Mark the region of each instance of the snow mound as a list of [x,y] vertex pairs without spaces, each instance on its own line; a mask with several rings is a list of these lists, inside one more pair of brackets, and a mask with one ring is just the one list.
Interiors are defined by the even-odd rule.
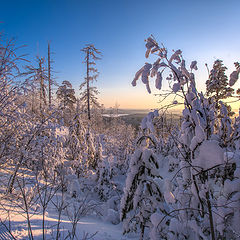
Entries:
[[207,140],[203,142],[199,148],[199,154],[197,158],[193,160],[193,165],[196,166],[200,167],[204,170],[206,170],[213,167],[224,163],[224,151],[219,145],[217,141],[213,140]]

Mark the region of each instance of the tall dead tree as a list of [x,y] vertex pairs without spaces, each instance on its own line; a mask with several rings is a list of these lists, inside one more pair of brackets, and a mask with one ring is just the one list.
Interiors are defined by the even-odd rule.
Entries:
[[80,85],[80,89],[81,91],[84,87],[86,88],[81,94],[81,101],[85,104],[87,111],[89,121],[91,118],[91,106],[99,108],[100,104],[98,103],[96,95],[100,92],[94,87],[90,86],[90,82],[92,82],[97,79],[99,73],[96,67],[96,60],[100,60],[101,53],[98,49],[97,50],[93,44],[88,44],[82,49],[81,49],[85,54],[84,62],[86,65],[87,71],[86,69],[86,74],[85,81]]
[[43,107],[42,105],[44,104],[45,105],[47,104],[46,97],[45,85],[44,82],[45,79],[44,70],[45,72],[44,68],[43,63],[44,65],[44,60],[45,59],[41,58],[39,60],[39,70],[38,68],[39,73],[40,89],[39,88],[40,92],[40,111],[42,111]]
[[41,113],[45,107],[47,103],[46,92],[46,86],[45,82],[47,81],[47,74],[45,66],[45,61],[43,57],[37,57],[36,61],[37,61],[38,66],[36,67],[31,65],[27,66],[26,67],[26,72],[24,73],[27,77],[26,82],[29,84],[26,86],[30,87],[31,90],[28,90],[31,92],[32,96],[32,111],[34,108],[34,106],[33,106],[36,99],[35,97],[37,97],[39,102],[39,112]]
[[50,44],[48,41],[48,83],[49,99],[49,108],[51,105],[51,96],[52,98],[51,93],[51,87],[52,83],[51,78],[51,57],[50,48]]

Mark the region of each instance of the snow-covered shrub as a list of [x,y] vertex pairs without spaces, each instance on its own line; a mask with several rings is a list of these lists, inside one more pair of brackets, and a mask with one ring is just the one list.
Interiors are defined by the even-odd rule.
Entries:
[[173,172],[174,170],[178,168],[179,163],[177,158],[176,158],[171,155],[166,156],[168,157],[168,162],[169,166],[168,170],[169,172]]
[[232,121],[230,117],[228,115],[228,110],[225,104],[223,104],[220,100],[220,114],[219,119],[220,123],[218,129],[218,135],[221,142],[221,144],[223,147],[227,147],[230,141],[233,129],[232,128]]
[[62,164],[65,157],[65,152],[63,146],[65,140],[63,136],[59,136],[57,133],[59,126],[57,124],[50,121],[43,124],[39,124],[39,126],[34,129],[38,132],[32,136],[30,134],[31,139],[31,143],[29,145],[29,149],[25,150],[24,157],[24,162],[28,167],[37,172],[42,170],[46,175],[46,177],[51,178],[54,174],[55,170],[57,166]]
[[20,99],[23,91],[22,90],[23,85],[16,81],[13,83],[20,74],[19,65],[21,59],[22,61],[22,56],[18,56],[16,50],[15,42],[12,40],[5,40],[1,32],[0,35],[0,146],[0,164],[14,162],[15,157],[13,155],[17,153],[15,148],[16,142],[16,138],[20,138],[24,131],[24,129],[27,125],[23,118],[27,117],[24,111],[24,103]]
[[239,153],[240,149],[240,110],[238,116],[238,117],[235,118],[233,129],[233,135],[232,137],[233,145],[237,152],[238,151]]
[[109,208],[107,211],[107,214],[106,221],[110,222],[115,225],[118,224],[119,224],[120,221],[119,212],[113,209]]
[[170,128],[168,134],[161,145],[162,146],[161,151],[162,149],[161,153],[166,156],[170,155],[174,157],[176,157],[178,156],[177,151],[178,153],[178,144],[177,139],[179,134],[179,130],[178,126],[177,126]]
[[[129,167],[129,171],[127,175],[126,184],[123,196],[121,200],[121,220],[124,221],[124,233],[127,233],[131,231],[136,231],[139,227],[141,232],[140,239],[144,239],[144,234],[145,228],[151,226],[151,213],[155,212],[163,198],[161,190],[158,185],[155,181],[156,178],[161,178],[158,171],[159,167],[158,157],[155,153],[156,149],[155,143],[150,136],[142,135],[137,142],[137,148],[131,158]],[[157,116],[157,112],[150,112],[147,117],[142,120],[141,127],[145,133],[149,130],[153,132],[155,131],[152,122],[154,116]]]
[[78,114],[76,114],[72,121],[70,123],[69,130],[69,134],[67,140],[67,158],[70,162],[71,163],[71,167],[75,172],[78,177],[83,176],[87,173],[88,167],[88,148],[86,140],[86,130],[87,132],[85,125]]
[[[177,146],[173,156],[178,156],[179,168],[176,174],[170,182],[165,180],[165,190],[164,194],[159,193],[158,197],[164,197],[167,212],[163,211],[160,202],[150,209],[148,209],[147,219],[151,220],[152,225],[147,224],[147,221],[144,222],[145,226],[150,226],[150,233],[151,239],[214,239],[218,238],[231,239],[237,239],[239,235],[239,231],[236,226],[239,216],[239,201],[238,174],[239,156],[238,152],[234,150],[232,142],[238,140],[238,132],[234,137],[231,120],[228,116],[228,112],[226,106],[219,101],[219,105],[211,98],[205,98],[203,94],[197,92],[193,70],[197,70],[197,62],[193,61],[188,69],[182,55],[182,50],[175,51],[169,58],[167,48],[160,47],[154,39],[151,37],[147,39],[146,48],[146,57],[153,53],[158,58],[153,64],[147,63],[136,74],[132,83],[133,87],[141,76],[142,81],[146,86],[148,92],[150,93],[150,81],[149,77],[156,77],[155,84],[156,88],[160,90],[162,85],[163,72],[169,70],[169,74],[167,78],[172,92],[182,96],[184,100],[184,107],[180,132],[175,140]],[[137,212],[143,211],[139,203],[131,202],[131,197],[139,184],[132,185],[135,175],[140,174],[139,168],[134,167],[134,171],[130,169],[128,174],[126,187],[122,202],[123,206],[122,209],[133,209]],[[136,154],[132,161],[138,166],[142,155],[142,151],[136,149]],[[237,81],[238,75],[231,74],[230,79],[236,75],[236,79],[230,83],[231,86]],[[127,213],[123,211],[120,219],[126,218]],[[146,120],[143,127],[147,127],[152,128],[152,124],[148,125]],[[151,172],[145,172],[148,178],[152,177]],[[238,130],[238,124],[236,120],[234,128]],[[127,207],[124,208],[127,202],[133,203]],[[226,76],[221,75],[226,83]],[[128,229],[128,231],[132,230],[136,230],[136,228]],[[129,215],[130,219],[134,216]]]
[[61,109],[62,116],[63,122],[64,120],[65,125],[68,125],[71,120],[73,114],[72,114],[74,110],[74,105],[76,102],[75,91],[72,87],[72,84],[68,81],[64,80],[66,81],[63,81],[61,87],[60,85],[56,93],[57,97],[59,101],[59,109]]
[[87,177],[89,169],[95,171],[98,165],[102,160],[102,149],[101,136],[93,131],[90,125],[89,125],[81,114],[77,113],[69,125],[69,134],[67,140],[67,148],[68,150],[67,159],[71,162],[73,170],[75,171],[78,177],[83,176]]
[[124,174],[125,174],[128,168],[129,162],[129,156],[133,151],[134,140],[135,136],[135,132],[132,126],[126,124],[122,121],[121,120],[116,118],[117,119],[112,119],[108,125],[106,125],[105,133],[103,137],[103,154],[108,156],[112,155],[115,159],[114,158],[115,163],[114,164],[113,175]]
[[109,165],[109,162],[107,157],[106,157],[98,164],[97,173],[98,178],[97,180],[97,184],[95,188],[99,195],[100,199],[105,201],[109,199],[107,198],[110,198],[110,193],[113,188],[113,184],[111,178],[111,169]]

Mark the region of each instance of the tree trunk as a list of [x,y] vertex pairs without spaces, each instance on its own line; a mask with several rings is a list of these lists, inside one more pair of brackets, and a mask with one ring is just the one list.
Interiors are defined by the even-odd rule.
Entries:
[[89,121],[91,119],[90,110],[90,96],[89,81],[89,48],[87,51],[87,105],[88,113],[88,117]]
[[214,240],[215,240],[215,237],[214,226],[212,212],[210,200],[209,192],[206,192],[207,204],[209,215],[210,228],[211,232],[211,239]]
[[7,192],[10,193],[12,193],[13,188],[16,176],[17,176],[17,173],[22,163],[24,155],[23,157],[23,155],[22,153],[20,159],[18,163],[15,167],[14,173],[12,175],[10,179],[8,184],[8,188]]
[[42,63],[40,58],[39,60],[39,70],[40,84],[40,114],[42,111],[42,79],[43,81],[42,76]]
[[48,85],[49,89],[48,89],[49,91],[49,109],[51,105],[51,66],[50,51],[50,44],[48,41],[48,83],[49,87]]

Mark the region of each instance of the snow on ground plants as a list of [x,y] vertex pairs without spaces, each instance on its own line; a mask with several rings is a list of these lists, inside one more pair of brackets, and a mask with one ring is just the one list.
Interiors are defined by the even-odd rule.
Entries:
[[[147,62],[136,74],[131,85],[136,86],[139,77],[146,86],[147,91],[151,94],[150,83],[150,77],[156,76],[155,85],[158,90],[162,87],[162,74],[168,74],[166,78],[169,84],[171,94],[181,95],[183,100],[184,108],[182,115],[181,127],[177,134],[169,134],[173,139],[175,147],[168,159],[176,156],[177,161],[169,161],[177,164],[171,168],[171,172],[177,172],[169,179],[170,174],[165,177],[159,164],[164,159],[157,155],[158,145],[163,143],[161,139],[164,135],[159,135],[157,130],[158,126],[154,122],[155,113],[150,113],[142,122],[142,136],[139,137],[137,149],[132,157],[121,204],[121,218],[125,223],[124,228],[126,232],[136,231],[140,232],[140,239],[190,239],[240,239],[238,224],[240,219],[239,166],[239,127],[239,117],[232,121],[231,116],[231,110],[222,100],[232,95],[235,90],[231,87],[236,83],[239,73],[239,63],[235,63],[236,69],[230,76],[230,83],[225,73],[226,69],[220,60],[215,61],[207,83],[207,97],[197,91],[194,72],[197,68],[197,62],[193,61],[188,68],[180,50],[174,51],[170,57],[166,48],[159,45],[153,37],[149,37],[146,41],[146,59],[151,53],[158,59],[152,64]],[[162,179],[165,184],[160,184]]]
[[[106,203],[98,201],[93,192],[90,196],[79,197],[84,193],[78,192],[80,183],[76,177],[74,182],[71,178],[71,182],[74,186],[69,187],[68,191],[64,192],[61,191],[57,193],[52,197],[45,213],[45,235],[46,239],[56,239],[56,228],[59,222],[59,208],[62,204],[61,222],[59,228],[59,239],[72,239],[72,232],[74,224],[76,223],[75,235],[77,239],[94,239],[98,240],[131,239],[137,239],[137,235],[123,236],[122,233],[122,224],[117,221],[113,213],[116,213],[116,203],[117,199],[112,198]],[[6,188],[2,187],[1,190],[1,205],[0,209],[1,219],[1,231],[7,231],[10,229],[13,236],[17,239],[30,239],[29,234],[29,226],[27,222],[28,217],[31,224],[32,237],[35,239],[43,239],[42,231],[43,227],[42,225],[43,217],[41,203],[36,204],[36,202],[32,205],[29,201],[29,209],[27,212],[22,201],[21,190],[17,188],[14,190],[11,197],[4,195]],[[26,198],[31,198],[34,191],[33,187],[35,179],[30,172],[25,169],[24,173],[24,177],[30,191],[26,193]],[[2,182],[7,180],[12,169],[1,170],[1,175],[0,177]],[[50,185],[48,190],[46,194],[50,194]],[[78,195],[72,198],[72,194]]]
[[[8,54],[0,55],[1,66],[0,71],[0,222],[0,231],[6,231],[16,239],[51,239],[60,240],[67,239],[124,240],[131,239],[150,240],[169,239],[173,240],[188,239],[211,240],[222,239],[240,239],[239,223],[240,219],[240,116],[233,118],[231,109],[225,101],[228,96],[234,97],[235,91],[234,86],[238,80],[240,68],[239,63],[235,63],[236,70],[228,78],[225,73],[226,69],[221,60],[216,60],[206,82],[207,88],[206,94],[198,93],[194,73],[198,69],[196,60],[188,64],[183,59],[181,50],[174,51],[170,56],[166,48],[158,43],[152,36],[146,40],[146,59],[151,55],[157,59],[154,63],[146,63],[136,74],[132,82],[135,87],[140,78],[151,94],[151,78],[155,78],[155,88],[161,90],[165,80],[171,89],[162,98],[173,95],[173,102],[162,111],[156,110],[148,113],[143,119],[138,132],[118,118],[102,119],[101,110],[90,107],[99,105],[96,98],[97,90],[91,86],[91,96],[83,95],[84,105],[75,96],[75,92],[70,82],[64,81],[57,91],[57,101],[47,103],[46,86],[47,76],[44,58],[37,58],[37,66],[26,66],[27,72],[21,75],[26,81],[12,85],[12,80],[19,77],[18,58],[12,44],[2,44],[1,48]],[[166,119],[165,111],[167,107],[180,104],[184,105],[179,126]],[[85,51],[89,48],[98,51],[93,45],[87,45]],[[94,75],[81,86],[89,85],[89,80],[93,80]]]

